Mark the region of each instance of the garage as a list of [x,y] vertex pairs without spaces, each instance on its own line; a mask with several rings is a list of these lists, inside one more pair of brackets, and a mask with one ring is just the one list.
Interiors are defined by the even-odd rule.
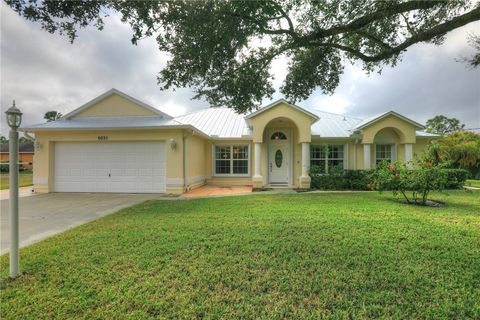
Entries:
[[122,193],[164,193],[166,189],[166,176],[165,143],[160,141],[138,142],[100,142],[56,142],[54,148],[54,192],[99,192]]

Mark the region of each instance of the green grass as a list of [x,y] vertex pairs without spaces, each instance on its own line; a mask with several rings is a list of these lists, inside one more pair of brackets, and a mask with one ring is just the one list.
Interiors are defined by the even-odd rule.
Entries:
[[[434,194],[433,198],[447,203],[445,207],[435,208],[405,205],[392,200],[390,194],[365,193],[330,193],[246,196],[188,200],[150,201],[69,231],[21,250],[23,276],[13,281],[3,280],[0,303],[1,319],[106,319],[191,318],[336,319],[386,318],[405,319],[480,319],[480,191],[453,191],[448,194]],[[0,256],[2,280],[8,275],[8,256]]]
[[[32,171],[22,171],[20,172],[19,173],[19,187],[29,186],[33,184],[33,176]],[[9,174],[7,173],[1,173],[0,176],[0,190],[9,189]]]
[[466,182],[466,186],[469,186],[476,187],[480,188],[480,180],[476,180],[470,179],[472,180],[467,180]]

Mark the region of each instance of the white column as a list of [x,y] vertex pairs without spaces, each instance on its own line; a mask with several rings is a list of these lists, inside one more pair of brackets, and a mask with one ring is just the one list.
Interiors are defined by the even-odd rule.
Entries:
[[310,165],[310,143],[302,143],[302,177],[308,177],[308,173]]
[[404,159],[405,157],[405,163],[407,163],[408,167],[411,168],[411,164],[408,164],[408,162],[412,160],[413,156],[413,145],[411,144],[405,144],[404,146],[405,150],[405,154]]
[[363,144],[364,154],[364,169],[370,169],[371,167],[371,144]]
[[255,143],[254,148],[254,158],[255,156],[254,163],[254,177],[257,178],[261,177],[261,143]]

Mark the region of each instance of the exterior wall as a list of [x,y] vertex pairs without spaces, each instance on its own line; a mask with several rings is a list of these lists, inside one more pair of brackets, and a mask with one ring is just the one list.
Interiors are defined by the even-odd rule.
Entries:
[[390,115],[371,124],[362,130],[363,137],[362,138],[362,143],[367,143],[369,144],[374,143],[375,135],[381,130],[386,128],[390,128],[398,134],[400,143],[410,143],[414,144],[416,141],[416,128],[412,124],[393,115]]
[[117,94],[113,94],[86,109],[82,111],[73,117],[92,117],[115,116],[153,116],[158,115],[152,111],[142,107],[127,99]]
[[298,130],[297,143],[306,142],[311,142],[311,126],[313,119],[306,114],[284,103],[281,103],[276,106],[257,115],[249,120],[249,121],[253,127],[253,141],[259,143],[263,142],[264,135],[264,131],[267,126],[272,120],[280,118],[288,119],[294,123]]
[[[36,132],[36,140],[43,146],[35,151],[34,161],[33,182],[35,191],[41,193],[53,191],[54,171],[54,154],[55,142],[93,142],[104,143],[98,140],[98,136],[107,136],[109,141],[166,141],[166,188],[168,193],[183,193],[183,130],[126,130],[120,131],[116,131],[74,131]],[[177,142],[177,147],[174,151],[167,142],[172,138]]]
[[[254,161],[254,149],[252,141],[246,140],[219,140],[213,141],[205,140],[205,161],[206,183],[210,185],[223,186],[243,186],[252,184],[252,180]],[[250,174],[247,176],[215,176],[213,170],[213,157],[214,145],[219,145],[221,144],[231,145],[240,144],[245,145],[245,144],[249,145],[250,149],[250,157],[249,166]]]
[[187,183],[187,189],[194,189],[200,187],[206,183],[206,167],[207,169],[206,149],[207,147],[205,139],[195,135],[191,136],[187,135],[186,140],[186,158],[187,168],[186,172],[187,176],[186,185]]
[[[348,169],[355,169],[360,170],[364,169],[364,145],[359,142],[355,143],[356,140],[352,139],[326,139],[314,137],[311,143],[312,145],[317,144],[348,144]],[[425,138],[419,137],[414,145],[413,143],[413,151],[414,155],[418,155],[427,149],[428,144],[434,139],[430,138]],[[405,161],[405,145],[400,143],[400,138],[396,137],[398,138],[390,142],[397,144],[397,160],[401,161]],[[375,148],[373,143],[371,149],[371,169],[375,168]]]
[[[23,165],[21,166],[27,169],[30,170],[33,168],[32,162],[33,164],[33,159],[34,153],[30,152],[19,152],[18,157],[18,161]],[[0,153],[0,161],[4,162],[8,162],[9,160],[9,153],[7,152],[4,152]]]
[[413,155],[419,155],[425,151],[430,143],[431,142],[436,139],[434,138],[421,137],[417,138],[417,143],[413,145]]

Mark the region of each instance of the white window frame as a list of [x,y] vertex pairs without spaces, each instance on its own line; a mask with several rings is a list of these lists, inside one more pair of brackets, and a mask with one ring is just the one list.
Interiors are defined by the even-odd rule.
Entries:
[[[314,160],[325,160],[325,173],[323,174],[328,174],[329,162],[331,160],[341,160],[343,161],[342,168],[345,169],[349,167],[346,165],[346,161],[348,161],[348,144],[334,143],[311,143],[311,147],[318,147],[325,148],[324,150],[326,151],[324,155],[326,157],[322,158],[312,158],[312,154],[313,154],[310,149],[310,167],[311,165],[311,161]],[[329,158],[329,146],[340,146],[344,149],[342,149],[342,153],[343,157],[341,158]]]
[[[219,143],[215,144],[212,144],[212,176],[219,177],[250,177],[251,173],[251,145],[248,143]],[[247,174],[234,174],[233,171],[233,146],[247,146]],[[222,147],[229,146],[230,148],[230,172],[232,173],[226,174],[222,173],[218,174],[216,172],[216,146],[224,146]]]
[[[375,167],[378,166],[377,161],[380,160],[382,161],[385,160],[391,163],[395,161],[396,161],[396,144],[388,143],[377,143],[375,144],[374,157],[374,161]],[[377,155],[377,150],[378,146],[390,146],[390,158],[378,158]]]

